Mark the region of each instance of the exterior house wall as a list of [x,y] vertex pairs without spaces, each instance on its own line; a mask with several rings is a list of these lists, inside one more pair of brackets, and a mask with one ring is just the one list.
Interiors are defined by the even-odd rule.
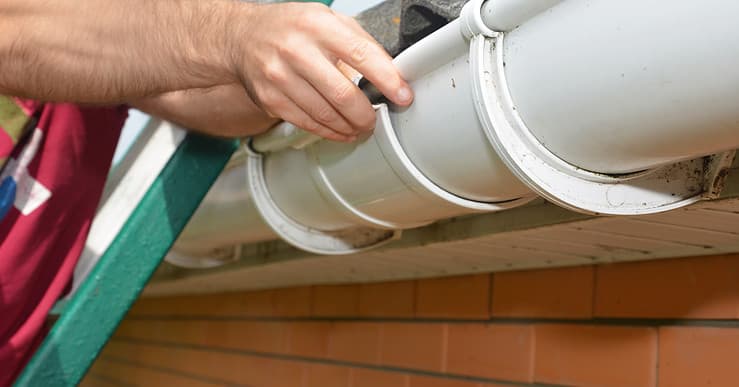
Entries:
[[475,275],[372,284],[304,287],[224,294],[141,299],[130,312],[85,379],[83,386],[133,385],[152,386],[181,386],[246,385],[260,387],[463,387],[520,386],[654,387],[739,386],[739,255],[731,255]]

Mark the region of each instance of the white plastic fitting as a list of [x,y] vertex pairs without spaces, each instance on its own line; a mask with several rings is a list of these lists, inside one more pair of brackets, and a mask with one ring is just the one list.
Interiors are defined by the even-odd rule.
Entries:
[[[497,34],[496,30],[490,26],[496,24],[488,20],[484,20],[482,15],[484,6],[492,2],[497,2],[494,0],[471,0],[464,5],[460,12],[459,20],[460,24],[460,30],[463,36],[468,40],[477,35],[482,35],[488,37],[492,37]],[[493,17],[492,13],[488,13],[488,19],[492,19]]]
[[[488,29],[500,32],[506,32],[514,29],[533,17],[549,9],[562,2],[564,0],[484,0],[481,9],[480,19]],[[493,36],[485,34],[481,33],[486,36]]]

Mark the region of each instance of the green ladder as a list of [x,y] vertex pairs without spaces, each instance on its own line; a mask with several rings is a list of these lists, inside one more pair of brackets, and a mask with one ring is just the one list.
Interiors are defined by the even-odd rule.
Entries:
[[111,244],[69,302],[45,339],[14,385],[34,387],[43,386],[74,386],[79,383],[144,287],[211,186],[225,166],[238,146],[239,141],[217,139],[194,134],[188,134],[157,177]]
[[[218,139],[190,133],[180,144],[113,241],[69,301],[64,305],[62,314],[14,384],[15,387],[28,387],[77,386],[145,286],[208,191],[239,146],[239,141]],[[320,0],[316,1],[330,6],[333,0]]]

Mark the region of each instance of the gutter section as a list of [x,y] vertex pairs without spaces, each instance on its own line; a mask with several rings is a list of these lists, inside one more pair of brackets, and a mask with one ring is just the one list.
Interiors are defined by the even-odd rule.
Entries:
[[[397,56],[396,63],[416,91],[416,100],[407,108],[376,104],[377,126],[373,133],[350,145],[317,140],[284,125],[267,134],[251,140],[246,163],[233,167],[220,178],[175,246],[177,255],[214,257],[221,248],[280,237],[299,248],[318,254],[346,254],[364,251],[400,237],[400,231],[461,215],[510,209],[541,196],[565,208],[589,214],[632,215],[655,213],[682,207],[715,193],[716,180],[731,163],[739,141],[736,131],[739,120],[739,32],[731,15],[739,14],[739,4],[717,0],[699,4],[684,0],[670,1],[669,6],[638,1],[578,0],[556,1],[478,0],[467,3],[460,17]],[[681,31],[675,27],[695,24],[697,14],[707,23],[700,33]]]

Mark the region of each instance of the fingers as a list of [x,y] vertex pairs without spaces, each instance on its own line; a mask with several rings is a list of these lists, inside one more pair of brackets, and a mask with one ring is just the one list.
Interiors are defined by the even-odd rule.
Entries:
[[[328,128],[343,135],[352,136],[359,134],[359,129],[349,123],[342,114],[339,113],[334,106],[327,101],[320,92],[301,75],[294,74],[290,76],[289,85],[283,89],[287,97],[291,99],[296,105],[315,121]],[[341,78],[346,81],[344,77]]]
[[[350,141],[362,131],[372,130],[375,123],[375,113],[368,99],[350,79],[360,73],[371,82],[393,103],[403,106],[411,104],[412,92],[393,64],[391,58],[379,44],[351,18],[333,13],[329,8],[293,3],[254,8],[243,43],[238,43],[241,54],[234,57],[239,79],[253,101],[274,117],[279,117],[313,133],[338,141]],[[286,28],[272,28],[285,22]]]
[[[319,123],[310,116],[290,98],[283,94],[279,94],[279,92],[275,92],[278,96],[272,97],[274,102],[271,107],[265,106],[264,108],[270,115],[278,116],[284,120],[302,129],[331,140],[343,142],[351,142],[356,140],[356,136],[343,134],[329,128]],[[273,113],[273,109],[280,112],[276,114]]]
[[413,95],[409,85],[405,82],[392,62],[392,59],[382,47],[351,18],[340,17],[341,23],[335,23],[336,31],[332,34],[326,34],[325,39],[322,43],[339,59],[358,71],[371,82],[387,97],[396,105],[407,106],[412,102]]
[[367,98],[357,86],[353,83],[332,63],[326,58],[322,56],[320,51],[316,50],[316,54],[306,56],[314,59],[309,63],[297,63],[296,71],[310,83],[323,97],[334,108],[350,123],[355,131],[369,131],[374,128],[375,120],[375,112]]
[[[359,131],[350,125],[344,117],[302,76],[295,73],[292,61],[275,61],[265,67],[264,76],[255,88],[255,100],[259,102],[267,113],[291,122],[297,126],[314,133],[339,141],[344,141],[357,135]],[[344,77],[340,76],[342,81],[348,82]],[[333,132],[331,136],[325,135],[329,132]]]
[[341,60],[337,60],[336,66],[339,71],[348,79],[353,83],[357,83],[361,78],[361,74],[353,68],[342,61]]

